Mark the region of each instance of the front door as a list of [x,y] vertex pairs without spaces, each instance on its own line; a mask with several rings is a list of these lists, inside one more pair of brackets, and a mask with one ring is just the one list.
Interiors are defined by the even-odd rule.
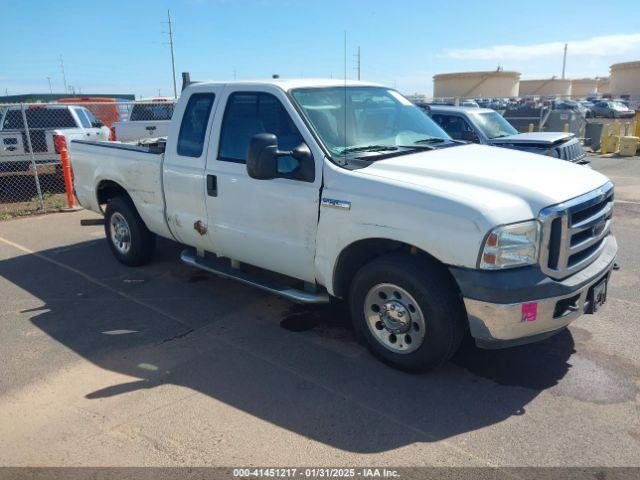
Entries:
[[[207,206],[209,225],[213,227],[213,240],[216,253],[243,262],[311,282],[315,281],[314,264],[321,178],[321,153],[284,93],[275,87],[265,86],[263,90],[239,90],[235,87],[226,91],[219,111],[225,114],[216,116],[213,131],[221,133],[211,139],[206,169],[208,185]],[[251,138],[257,133],[272,133],[277,136],[280,150],[291,150],[304,141],[309,146],[315,159],[316,178],[311,182],[287,178],[268,180],[257,180],[249,177],[246,168],[246,153]],[[295,171],[298,166],[297,160],[290,157],[281,157],[278,169],[283,173]]]

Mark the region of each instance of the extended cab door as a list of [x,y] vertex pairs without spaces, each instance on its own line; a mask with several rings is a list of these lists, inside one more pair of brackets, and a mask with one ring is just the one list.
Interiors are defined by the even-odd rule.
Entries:
[[205,203],[205,186],[204,175],[211,120],[214,116],[221,87],[209,86],[189,88],[189,93],[183,92],[183,96],[176,107],[175,121],[171,125],[163,163],[163,187],[165,198],[165,214],[168,226],[175,238],[179,241],[190,246],[212,251],[211,234],[205,227],[207,222],[207,215]]
[[[275,86],[263,85],[254,88],[233,86],[226,89],[216,116],[207,159],[206,172],[208,186],[206,200],[209,226],[213,228],[214,251],[219,254],[243,262],[310,282],[315,282],[314,260],[321,180],[322,154],[285,93]],[[258,133],[272,133],[276,135],[280,151],[288,151],[305,142],[313,154],[315,166],[315,178],[311,181],[283,178],[260,180],[249,177],[246,167],[246,155],[251,138]],[[278,167],[281,173],[292,173],[300,165],[292,157],[280,157]]]

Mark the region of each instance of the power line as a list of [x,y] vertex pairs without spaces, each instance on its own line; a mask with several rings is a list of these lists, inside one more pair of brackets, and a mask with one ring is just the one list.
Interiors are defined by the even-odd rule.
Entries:
[[51,79],[52,78],[48,76],[45,78],[47,78],[49,86],[50,94],[52,93]]

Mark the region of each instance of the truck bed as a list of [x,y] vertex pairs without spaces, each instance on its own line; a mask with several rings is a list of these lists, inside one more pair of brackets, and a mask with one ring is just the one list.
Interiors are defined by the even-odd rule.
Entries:
[[164,203],[162,185],[162,165],[165,141],[160,141],[145,145],[136,145],[117,142],[73,140],[70,144],[70,159],[75,179],[76,196],[83,207],[101,213],[101,208],[98,193],[103,184],[103,179],[108,179],[111,185],[115,184],[125,190],[133,201],[141,217],[152,231],[170,236],[164,217]]

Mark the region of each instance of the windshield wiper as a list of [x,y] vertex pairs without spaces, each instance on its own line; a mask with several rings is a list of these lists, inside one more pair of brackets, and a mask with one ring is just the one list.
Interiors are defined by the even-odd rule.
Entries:
[[415,144],[421,144],[438,143],[442,143],[446,141],[447,139],[440,138],[436,137],[431,137],[423,139],[412,142]]
[[399,148],[395,146],[385,145],[368,145],[366,146],[357,146],[347,147],[343,149],[337,154],[342,155],[349,153],[366,152],[389,151],[394,151]]

